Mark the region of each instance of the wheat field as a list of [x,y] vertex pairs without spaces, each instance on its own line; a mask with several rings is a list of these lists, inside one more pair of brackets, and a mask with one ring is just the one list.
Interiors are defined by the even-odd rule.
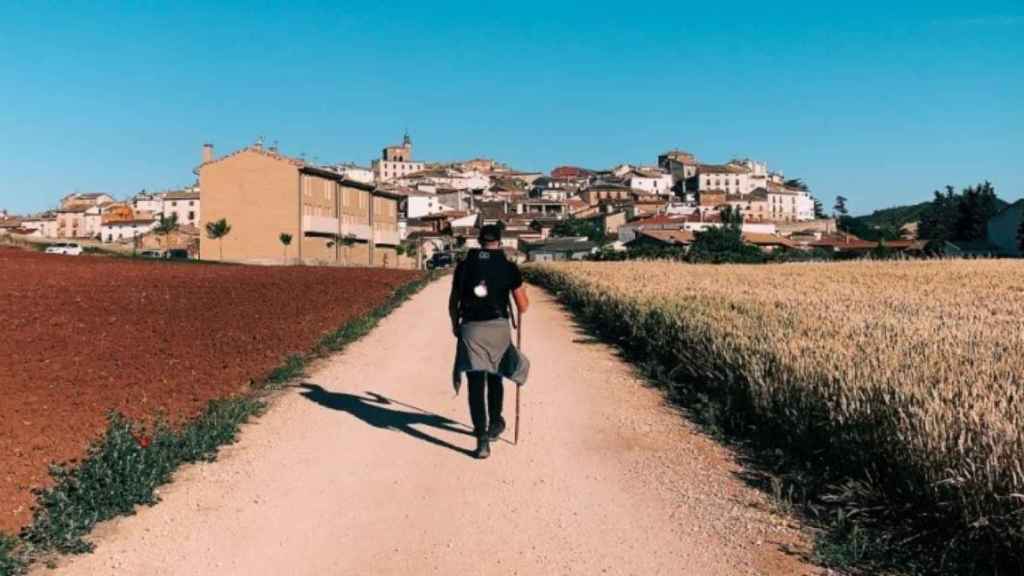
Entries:
[[530,279],[554,291],[583,317],[665,367],[679,381],[699,382],[725,399],[779,443],[804,451],[835,469],[834,475],[869,483],[890,505],[923,524],[935,524],[952,545],[988,547],[991,553],[1016,555],[1024,546],[1024,261],[965,261],[863,262],[761,266],[700,266],[665,262],[551,263],[528,267]]

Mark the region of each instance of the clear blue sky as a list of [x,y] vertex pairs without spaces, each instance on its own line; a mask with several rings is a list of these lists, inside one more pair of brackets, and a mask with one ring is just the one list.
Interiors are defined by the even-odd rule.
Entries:
[[105,191],[118,195],[191,184],[203,141],[213,142],[221,154],[251,143],[258,135],[279,142],[283,151],[329,161],[368,161],[410,129],[419,159],[443,161],[488,155],[519,168],[547,170],[562,163],[604,168],[620,162],[653,162],[661,150],[679,146],[712,163],[740,155],[761,159],[792,177],[803,177],[828,207],[838,193],[847,196],[855,214],[893,204],[929,199],[931,191],[948,183],[961,186],[989,178],[1004,199],[1024,196],[1024,5],[1020,2],[866,2],[855,3],[641,2],[568,6],[550,2],[373,2],[360,6],[297,2],[274,4],[208,1],[155,3],[29,2],[5,6],[0,28],[0,206],[19,212],[42,210],[70,191]]

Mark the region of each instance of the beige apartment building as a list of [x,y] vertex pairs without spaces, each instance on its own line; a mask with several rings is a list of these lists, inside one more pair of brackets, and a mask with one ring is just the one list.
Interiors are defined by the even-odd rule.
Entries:
[[[219,260],[221,241],[225,261],[271,264],[284,262],[284,248],[279,239],[280,234],[288,233],[293,239],[288,249],[289,262],[329,265],[396,266],[399,241],[398,208],[400,196],[377,189],[372,185],[347,179],[343,174],[310,165],[301,160],[282,155],[275,150],[254,145],[220,158],[213,159],[212,149],[204,147],[204,163],[197,168],[202,196],[200,259]],[[206,225],[224,218],[231,225],[231,231],[222,241],[207,238]]]

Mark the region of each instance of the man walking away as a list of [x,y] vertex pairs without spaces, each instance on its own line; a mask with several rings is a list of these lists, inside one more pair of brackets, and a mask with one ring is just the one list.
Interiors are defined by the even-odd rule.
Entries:
[[508,259],[501,247],[501,228],[489,224],[481,229],[479,238],[482,248],[469,251],[465,259],[456,266],[449,304],[453,332],[458,340],[454,374],[456,393],[461,383],[461,373],[466,372],[468,382],[470,412],[477,441],[476,458],[484,459],[490,455],[490,440],[498,438],[505,429],[505,421],[502,416],[503,392],[503,376],[520,385],[525,383],[529,366],[528,361],[512,344],[509,321],[514,319],[510,309],[513,297],[520,315],[527,311],[529,304],[521,273],[517,265]]

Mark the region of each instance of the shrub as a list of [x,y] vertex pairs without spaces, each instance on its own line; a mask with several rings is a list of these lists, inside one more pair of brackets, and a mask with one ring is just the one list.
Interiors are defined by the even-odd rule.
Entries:
[[251,416],[260,412],[264,404],[254,399],[237,398],[211,402],[201,416],[178,432],[159,422],[149,431],[118,414],[110,414],[106,434],[91,446],[84,460],[76,467],[53,466],[50,471],[55,483],[52,487],[38,492],[32,523],[22,531],[21,539],[37,551],[55,550],[66,553],[80,553],[90,551],[93,546],[82,539],[97,523],[121,515],[131,514],[138,504],[154,504],[157,500],[155,489],[169,481],[174,470],[183,463],[213,459],[219,446],[233,441],[241,424]]
[[17,540],[7,535],[0,533],[0,576],[10,576],[22,572],[23,565],[19,560],[17,556]]
[[282,385],[293,379],[303,375],[305,367],[305,361],[303,355],[293,354],[287,357],[284,364],[274,369],[267,378],[267,384],[271,387],[277,387]]
[[740,227],[736,225],[719,226],[696,232],[694,241],[688,253],[688,260],[697,263],[760,263],[765,261],[766,257],[757,246],[747,244],[743,241]]

